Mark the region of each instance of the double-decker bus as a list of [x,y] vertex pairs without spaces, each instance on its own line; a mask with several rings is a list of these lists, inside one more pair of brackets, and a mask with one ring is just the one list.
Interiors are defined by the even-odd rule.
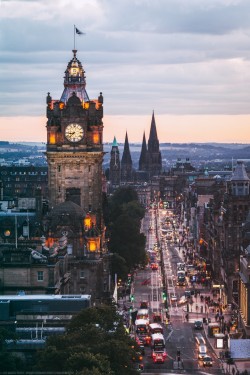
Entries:
[[139,335],[147,335],[148,333],[149,324],[149,320],[147,319],[136,319],[135,324],[135,332]]
[[155,364],[156,363],[164,363],[165,360],[167,355],[165,349],[165,340],[163,334],[159,333],[156,333],[151,335],[151,340],[152,358]]
[[165,340],[163,334],[159,333],[156,333],[151,335],[151,346],[152,350],[156,351],[164,351],[165,349]]
[[156,333],[160,333],[163,334],[163,329],[162,325],[161,325],[158,323],[153,323],[149,324],[149,331],[151,334],[151,335]]
[[137,313],[137,318],[135,319],[144,319],[148,320],[149,318],[149,310],[145,308],[146,309],[142,308],[144,309],[139,309]]

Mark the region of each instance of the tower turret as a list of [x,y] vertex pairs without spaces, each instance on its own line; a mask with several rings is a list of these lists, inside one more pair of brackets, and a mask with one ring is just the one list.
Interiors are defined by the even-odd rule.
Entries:
[[111,188],[112,191],[120,186],[121,178],[121,167],[119,150],[118,145],[116,139],[116,137],[115,136],[112,145],[110,156],[110,166],[109,177]]
[[148,171],[149,167],[148,162],[149,164],[148,153],[147,146],[146,142],[145,133],[144,131],[142,144],[141,151],[141,152],[139,160],[139,171]]
[[124,147],[121,163],[121,181],[124,182],[131,182],[132,180],[132,160],[129,145],[127,132],[126,131]]

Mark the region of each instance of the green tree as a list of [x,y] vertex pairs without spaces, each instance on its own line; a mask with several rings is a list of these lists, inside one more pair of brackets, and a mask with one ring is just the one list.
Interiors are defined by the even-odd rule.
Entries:
[[13,341],[17,340],[17,337],[15,333],[2,328],[0,328],[0,364],[1,371],[12,371],[23,370],[25,366],[25,364],[23,360],[19,357],[14,354],[10,353],[7,351],[7,347],[6,340],[13,340]]
[[49,337],[46,344],[46,348],[37,355],[37,361],[36,370],[51,371],[74,371],[74,373],[85,375],[92,374],[98,375],[107,374],[113,375],[134,374],[132,358],[137,355],[135,349],[135,342],[126,333],[120,317],[117,313],[114,306],[101,306],[82,310],[80,314],[73,318],[69,324],[64,335]]
[[[113,196],[109,199],[108,206],[108,210],[109,214],[105,218],[109,218],[107,226],[109,235],[109,250],[114,254],[118,254],[120,257],[113,258],[112,267],[112,275],[114,279],[115,272],[121,278],[126,277],[126,274],[131,271],[132,268],[140,264],[145,265],[147,262],[147,258],[145,249],[146,239],[144,234],[140,233],[141,221],[145,214],[145,210],[139,202],[138,199],[137,192],[131,187],[123,187],[116,190]],[[125,259],[126,269],[122,266],[121,259]],[[116,259],[119,263],[115,264]]]
[[129,269],[140,264],[145,264],[146,260],[146,253],[145,249],[146,239],[144,235],[139,231],[137,219],[134,219],[126,213],[120,215],[115,222],[112,227],[109,248],[112,253],[117,253],[123,258],[124,258]]

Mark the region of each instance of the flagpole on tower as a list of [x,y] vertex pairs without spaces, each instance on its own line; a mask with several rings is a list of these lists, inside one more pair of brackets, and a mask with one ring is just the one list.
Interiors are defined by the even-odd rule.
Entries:
[[76,35],[75,30],[75,24],[74,27],[74,51],[75,49],[75,33]]
[[74,25],[74,51],[76,46],[75,45],[75,38],[76,34],[80,36],[80,35],[84,35],[85,33],[81,31]]

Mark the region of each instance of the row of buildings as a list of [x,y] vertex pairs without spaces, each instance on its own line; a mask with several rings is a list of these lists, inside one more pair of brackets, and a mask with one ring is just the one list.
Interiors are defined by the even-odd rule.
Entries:
[[213,282],[212,287],[220,290],[220,294],[224,305],[230,304],[234,309],[237,314],[238,323],[238,327],[244,336],[250,337],[250,180],[243,162],[238,161],[232,172],[226,172],[224,176],[217,171],[215,175],[197,176],[194,181],[186,186],[179,198],[179,212],[187,230],[189,243],[192,245],[194,253],[203,259],[205,263],[206,270],[211,274]]

